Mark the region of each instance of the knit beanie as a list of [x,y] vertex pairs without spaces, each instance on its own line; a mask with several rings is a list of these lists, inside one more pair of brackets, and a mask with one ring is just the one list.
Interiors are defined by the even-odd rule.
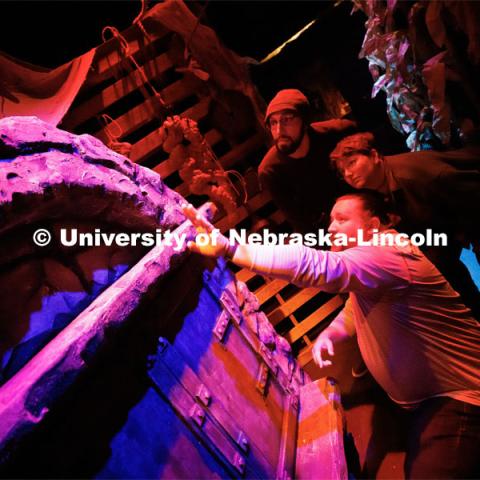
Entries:
[[278,92],[268,105],[265,117],[265,122],[267,122],[270,115],[283,110],[296,110],[301,116],[305,116],[308,113],[310,105],[308,100],[302,92],[296,89],[285,89]]

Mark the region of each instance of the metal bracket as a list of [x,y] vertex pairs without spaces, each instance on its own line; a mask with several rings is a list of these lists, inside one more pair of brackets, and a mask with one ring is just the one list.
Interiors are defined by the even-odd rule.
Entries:
[[245,472],[245,467],[246,465],[245,460],[242,455],[238,454],[235,454],[233,465],[239,472],[242,476]]
[[222,342],[225,335],[226,330],[228,326],[230,318],[229,314],[225,311],[222,311],[214,327],[213,331],[214,335],[218,338],[220,342]]
[[237,325],[240,325],[243,319],[243,316],[238,305],[237,300],[234,295],[230,290],[226,289],[222,293],[220,297],[220,301],[223,307],[230,315]]
[[257,376],[257,380],[256,387],[257,389],[261,394],[263,396],[265,395],[266,387],[268,379],[269,371],[268,365],[262,362],[263,363],[260,363],[260,367]]
[[200,384],[195,396],[206,408],[209,404],[211,400],[211,394],[210,392],[204,384]]
[[248,439],[243,431],[240,431],[237,439],[237,443],[244,452],[247,453],[250,447]]
[[279,366],[277,362],[274,358],[272,353],[264,344],[260,342],[259,350],[262,357],[269,368],[272,372],[274,376],[277,376],[279,371]]
[[205,420],[205,412],[202,408],[202,407],[196,404],[194,404],[190,412],[190,416],[191,418],[197,426],[201,428]]

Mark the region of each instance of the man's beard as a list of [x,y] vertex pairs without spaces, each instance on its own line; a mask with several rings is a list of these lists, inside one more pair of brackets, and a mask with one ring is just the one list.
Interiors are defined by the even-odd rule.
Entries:
[[[279,137],[275,142],[275,145],[278,151],[286,155],[290,155],[296,151],[300,146],[303,139],[304,133],[295,140],[292,137],[286,136]],[[282,140],[281,144],[278,143]],[[286,139],[289,142],[285,142]]]

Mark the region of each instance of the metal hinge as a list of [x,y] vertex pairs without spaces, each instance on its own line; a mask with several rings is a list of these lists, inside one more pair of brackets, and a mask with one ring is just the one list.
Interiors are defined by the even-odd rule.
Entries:
[[216,323],[215,324],[213,331],[214,335],[218,338],[220,342],[223,340],[226,331],[230,320],[230,316],[226,311],[222,311]]

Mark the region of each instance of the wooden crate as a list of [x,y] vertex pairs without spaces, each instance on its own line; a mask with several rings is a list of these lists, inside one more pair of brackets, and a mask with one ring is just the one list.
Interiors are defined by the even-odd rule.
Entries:
[[[240,286],[222,260],[215,263],[196,256],[191,256],[149,293],[148,302],[141,302],[131,318],[109,334],[108,348],[99,349],[97,341],[82,352],[75,343],[64,346],[67,357],[80,356],[89,364],[70,389],[54,403],[41,395],[63,388],[63,379],[57,370],[49,372],[50,383],[33,389],[36,398],[28,397],[28,409],[35,410],[44,404],[42,416],[31,433],[8,455],[0,450],[0,472],[5,476],[64,478],[264,478],[288,479],[346,478],[346,470],[342,439],[343,428],[342,417],[338,409],[338,390],[329,383],[312,383],[274,335],[267,344],[262,339],[255,322],[257,313],[248,308],[251,294]],[[138,288],[137,279],[130,283],[123,279],[110,288],[117,292],[127,286],[120,302],[130,303],[128,290]],[[88,310],[101,324],[105,315],[100,297],[96,307]],[[141,265],[151,264],[149,253]]]

